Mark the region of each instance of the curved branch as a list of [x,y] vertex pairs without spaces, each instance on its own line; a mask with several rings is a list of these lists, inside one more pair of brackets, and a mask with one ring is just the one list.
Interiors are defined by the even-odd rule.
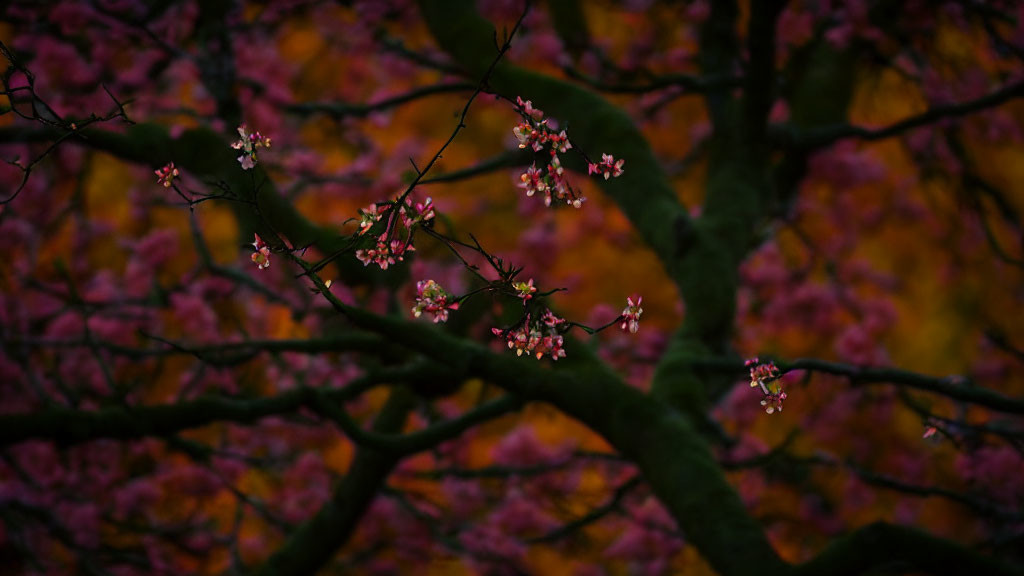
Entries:
[[630,492],[641,484],[642,478],[638,476],[634,476],[615,489],[612,496],[607,502],[576,519],[550,531],[543,535],[530,539],[529,543],[549,543],[556,542],[602,519],[620,508],[621,503]]
[[895,384],[939,394],[952,399],[976,404],[1001,412],[1016,414],[1024,414],[1024,399],[1009,397],[986,388],[973,386],[969,379],[958,377],[939,378],[908,371],[888,368],[877,368],[861,367],[815,359],[798,359],[791,362],[779,362],[779,367],[785,372],[796,370],[806,370],[848,377],[853,385],[872,384]]
[[938,575],[984,574],[991,576],[1011,576],[1024,574],[1024,569],[1008,565],[970,549],[912,528],[897,526],[885,523],[872,523],[836,541],[813,559],[797,567],[793,572],[794,576],[853,576],[881,569],[885,569],[897,573],[924,573]]
[[[603,98],[577,85],[502,62],[489,77],[488,86],[491,91],[511,100],[519,96],[533,101],[549,115],[568,127],[574,143],[579,142],[581,147],[626,158],[626,175],[621,178],[597,181],[600,188],[616,203],[655,252],[677,285],[682,285],[684,277],[677,263],[680,250],[676,231],[680,222],[689,220],[689,215],[679,201],[671,183],[652,152],[648,143],[626,113]],[[435,39],[442,49],[471,74],[483,75],[492,62],[495,32],[493,26],[479,15],[470,1],[422,0],[420,4],[424,17]],[[582,162],[567,157],[562,159],[567,169],[584,169]]]
[[693,543],[713,567],[725,576],[753,573],[780,574],[786,568],[767,539],[761,526],[753,519],[715,461],[710,449],[687,419],[666,404],[628,385],[574,341],[566,344],[570,355],[553,370],[528,358],[493,353],[484,346],[452,336],[431,325],[382,316],[347,305],[325,289],[322,279],[304,261],[294,258],[334,308],[358,326],[448,366],[459,377],[478,376],[526,400],[547,401],[603,436],[616,450],[636,464],[655,493]]
[[416,432],[403,435],[381,434],[363,430],[334,399],[318,393],[316,402],[311,406],[313,410],[335,422],[342,431],[357,444],[393,455],[408,455],[428,449],[459,435],[467,429],[521,408],[524,403],[512,394],[479,406],[457,417]]
[[440,174],[421,180],[420,184],[424,185],[433,183],[452,182],[470,178],[503,169],[529,164],[534,157],[529,151],[516,149],[516,150],[507,151],[482,161],[475,165],[462,169]]
[[790,126],[775,126],[776,141],[786,147],[807,150],[820,148],[844,139],[853,138],[870,141],[883,139],[898,135],[913,129],[935,123],[944,119],[964,116],[998,106],[1012,99],[1024,96],[1024,82],[1017,82],[1006,86],[994,92],[971,101],[934,107],[920,114],[905,119],[885,127],[874,129],[846,124],[818,127],[803,130]]
[[299,388],[266,398],[240,399],[212,397],[159,406],[113,407],[90,411],[67,408],[51,408],[31,413],[0,416],[0,447],[34,439],[51,440],[66,445],[77,444],[103,438],[129,440],[151,437],[169,437],[186,430],[220,422],[251,423],[266,417],[295,412],[304,407],[314,408],[326,398],[333,402],[349,400],[383,382],[413,381],[423,378],[424,368],[419,363],[398,368],[378,370],[355,381],[344,388],[327,390]]
[[[791,361],[775,361],[783,373],[802,370],[847,377],[854,386],[865,385],[892,384],[942,395],[952,399],[984,406],[996,411],[1013,414],[1024,414],[1024,400],[1003,395],[990,389],[974,386],[971,380],[961,376],[935,377],[901,369],[864,367],[816,359],[805,358]],[[723,358],[692,358],[687,362],[697,368],[714,370],[734,375],[738,380],[750,370],[734,360]]]
[[463,83],[437,84],[418,88],[405,93],[372,103],[364,104],[354,104],[342,102],[314,102],[290,104],[285,106],[285,110],[291,113],[305,115],[319,113],[324,113],[336,119],[352,116],[362,118],[372,113],[389,109],[430,95],[472,91],[476,89],[476,85],[462,82]]
[[[315,574],[327,563],[348,539],[399,459],[396,455],[380,453],[366,447],[360,447],[349,470],[341,484],[335,490],[330,500],[309,520],[292,533],[287,540],[255,573],[260,576],[293,575]],[[396,388],[391,394],[373,425],[374,432],[380,434],[396,433],[403,427],[408,415],[415,405],[415,398],[402,388]]]

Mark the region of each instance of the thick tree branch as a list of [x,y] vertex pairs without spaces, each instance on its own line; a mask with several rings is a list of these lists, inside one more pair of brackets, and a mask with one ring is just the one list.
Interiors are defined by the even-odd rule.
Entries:
[[[313,575],[325,566],[348,539],[400,458],[394,455],[381,453],[366,447],[360,447],[343,481],[335,490],[331,498],[316,515],[293,532],[285,543],[254,573],[261,576],[298,575]],[[373,425],[374,433],[388,435],[400,431],[415,403],[415,397],[406,390],[396,387]]]
[[944,539],[910,528],[875,522],[835,542],[812,560],[797,567],[793,572],[794,576],[852,576],[885,570],[889,573],[924,573],[938,576],[945,575],[983,574],[991,576],[1008,576],[1024,574],[1024,570],[1003,563],[998,560]]
[[748,22],[747,47],[749,62],[744,80],[743,113],[744,135],[754,154],[763,155],[762,147],[767,125],[768,116],[774,101],[776,77],[775,69],[776,25],[778,16],[786,4],[786,0],[764,0],[751,3],[751,14]]
[[[712,77],[732,75],[738,60],[738,44],[735,29],[739,13],[736,0],[721,0],[711,3],[711,12],[700,31],[700,51],[699,62],[703,76]],[[704,91],[709,114],[716,132],[728,131],[731,123],[729,111],[734,101],[729,86],[721,86]]]
[[381,434],[363,430],[334,399],[320,393],[312,409],[335,422],[342,431],[357,444],[393,455],[407,455],[429,449],[445,441],[456,437],[466,430],[484,422],[491,420],[523,407],[522,401],[511,395],[478,406],[455,418],[431,426],[419,431],[403,435]]
[[[626,174],[621,178],[598,181],[601,188],[618,205],[647,243],[657,253],[672,279],[681,285],[682,279],[677,263],[679,248],[675,233],[677,222],[689,219],[672,186],[645,139],[625,113],[602,98],[576,85],[501,62],[489,77],[489,88],[494,92],[512,100],[517,96],[530,99],[551,117],[568,127],[572,139],[586,149],[612,154],[626,159]],[[494,50],[494,28],[477,13],[472,3],[464,0],[450,2],[423,0],[420,5],[426,21],[438,44],[471,75],[482,75],[491,63]],[[567,168],[585,171],[583,163],[568,157],[561,159]]]
[[130,440],[152,437],[170,437],[183,431],[219,422],[251,423],[269,416],[293,413],[304,407],[313,408],[324,398],[337,402],[349,400],[381,383],[417,381],[438,376],[436,371],[426,370],[419,363],[404,367],[378,370],[349,384],[345,388],[326,390],[300,388],[265,398],[240,399],[211,397],[161,406],[113,407],[90,411],[65,408],[51,408],[31,413],[0,416],[0,447],[34,439],[51,440],[65,445],[76,444],[104,438]]
[[[779,574],[785,568],[754,519],[747,513],[737,493],[729,484],[704,441],[685,418],[661,402],[629,386],[575,343],[566,344],[570,355],[553,370],[529,358],[493,353],[479,344],[458,339],[429,325],[381,316],[344,304],[324,288],[322,280],[313,272],[310,277],[333,307],[356,325],[449,366],[456,375],[481,377],[525,399],[549,402],[606,438],[608,442],[627,458],[635,462],[659,499],[663,502],[687,537],[719,572],[727,576],[752,573]],[[309,265],[296,258],[296,263],[309,269]]]
[[971,101],[935,107],[885,127],[874,129],[846,124],[841,124],[802,129],[791,126],[777,126],[772,129],[774,141],[787,148],[806,150],[818,149],[844,139],[853,138],[870,141],[879,140],[899,135],[912,129],[937,123],[943,119],[960,117],[993,108],[1013,99],[1024,96],[1024,82],[1017,82],[1006,86],[994,92]]

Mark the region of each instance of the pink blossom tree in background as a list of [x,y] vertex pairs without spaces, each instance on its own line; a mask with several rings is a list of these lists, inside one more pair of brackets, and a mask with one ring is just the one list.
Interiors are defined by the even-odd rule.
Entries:
[[451,0],[324,2],[82,0],[13,2],[0,7],[0,49],[5,60],[0,146],[0,573],[23,574],[451,574],[1024,574],[1024,378],[1024,306],[1024,140],[1024,7],[1015,2],[848,0],[545,2]]

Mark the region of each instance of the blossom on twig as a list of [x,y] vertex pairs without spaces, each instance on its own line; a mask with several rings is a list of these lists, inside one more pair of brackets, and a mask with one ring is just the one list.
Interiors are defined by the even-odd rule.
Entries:
[[237,158],[244,170],[249,170],[253,168],[257,162],[257,148],[269,148],[271,145],[271,138],[262,136],[259,131],[248,132],[244,123],[237,130],[240,136],[239,140],[232,144],[232,148],[243,151],[241,155]]

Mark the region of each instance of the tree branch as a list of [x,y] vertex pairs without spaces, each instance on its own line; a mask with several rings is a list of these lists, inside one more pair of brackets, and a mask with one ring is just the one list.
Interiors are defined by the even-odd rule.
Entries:
[[457,417],[413,433],[402,435],[381,434],[363,430],[334,399],[322,394],[318,394],[317,401],[311,406],[313,410],[335,422],[344,434],[360,445],[382,452],[398,456],[411,454],[428,449],[459,435],[467,429],[521,408],[523,404],[521,400],[513,396],[509,395],[474,408]]
[[920,114],[905,119],[885,127],[874,129],[846,124],[841,124],[802,129],[791,126],[773,126],[773,135],[776,142],[785,147],[803,150],[818,149],[844,139],[853,138],[870,141],[883,139],[898,135],[913,129],[932,124],[944,119],[964,116],[998,106],[1012,99],[1024,96],[1024,82],[1017,82],[1006,86],[994,92],[974,100],[960,103],[934,107]]
[[790,362],[778,362],[779,367],[785,372],[796,370],[805,370],[847,377],[853,385],[894,384],[939,394],[955,400],[972,403],[1005,413],[1024,414],[1024,400],[1006,396],[986,388],[973,386],[969,379],[961,377],[953,377],[939,378],[899,369],[862,367],[814,359],[798,359]]
[[912,528],[882,523],[873,523],[837,540],[812,560],[796,567],[792,576],[853,576],[881,570],[903,573],[909,572],[956,576],[967,574],[984,574],[990,576],[1011,576],[1024,574],[1024,569],[1008,565],[995,559],[947,540],[936,537]]
[[423,365],[418,363],[402,367],[375,371],[339,389],[323,390],[299,388],[270,397],[246,399],[212,397],[160,406],[112,407],[91,411],[63,408],[51,408],[31,413],[0,416],[0,447],[35,439],[52,440],[65,445],[77,444],[103,438],[133,440],[148,437],[169,437],[186,430],[220,422],[250,423],[269,416],[292,413],[304,407],[314,408],[326,398],[333,402],[349,400],[381,383],[417,380],[425,378]]
[[361,118],[373,113],[389,109],[430,95],[472,91],[478,87],[473,84],[462,82],[458,83],[438,84],[423,87],[373,103],[363,104],[354,104],[342,102],[314,102],[291,104],[285,106],[285,110],[295,114],[306,115],[318,113],[324,113],[336,119],[352,116]]
[[[636,463],[653,490],[691,541],[715,569],[726,576],[759,572],[763,574],[780,574],[785,566],[768,541],[760,525],[749,515],[735,490],[729,484],[705,442],[687,420],[664,403],[628,385],[574,341],[567,344],[569,356],[553,370],[529,358],[493,353],[477,343],[461,340],[430,325],[381,316],[345,304],[327,290],[316,273],[308,275],[331,305],[355,324],[450,367],[456,375],[480,377],[524,399],[549,402],[603,436],[621,454]],[[309,264],[295,257],[294,261],[309,272]]]
[[[282,546],[254,573],[260,576],[295,575],[313,575],[325,565],[348,539],[399,459],[396,455],[381,453],[365,446],[360,447],[348,472],[329,500],[316,515],[293,532]],[[374,423],[373,431],[378,434],[390,434],[398,432],[403,427],[409,413],[415,405],[415,397],[403,388],[395,388]]]
[[768,116],[774,101],[776,76],[775,71],[776,22],[780,13],[785,6],[787,0],[761,0],[752,3],[747,36],[747,52],[749,56],[749,63],[744,80],[743,111],[744,135],[754,154],[764,155],[761,149],[766,131]]

